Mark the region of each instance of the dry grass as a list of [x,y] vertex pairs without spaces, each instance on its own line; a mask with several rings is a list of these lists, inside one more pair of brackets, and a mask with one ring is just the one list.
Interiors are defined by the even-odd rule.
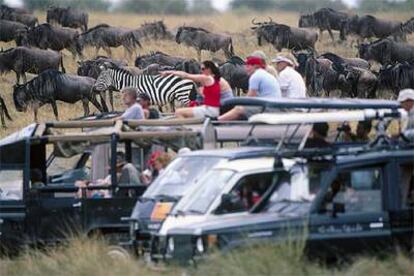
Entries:
[[[212,31],[228,33],[232,35],[234,39],[234,44],[236,55],[245,56],[258,48],[256,40],[250,30],[251,22],[252,17],[256,17],[260,20],[266,20],[267,16],[271,16],[275,21],[294,26],[297,25],[299,14],[287,12],[274,12],[265,14],[243,13],[230,13],[207,16],[151,16],[131,14],[126,14],[90,13],[90,27],[100,23],[107,23],[113,25],[134,28],[147,21],[151,21],[157,19],[163,19],[169,29],[173,29],[184,24],[200,26],[204,27]],[[8,134],[16,131],[27,125],[33,121],[33,112],[19,113],[15,110],[12,98],[12,87],[15,82],[15,76],[13,72],[5,75],[0,76],[0,93],[5,99],[14,122],[8,122],[8,130],[0,129],[0,138]],[[143,54],[158,50],[174,55],[196,58],[195,50],[177,44],[173,41],[143,41],[143,49],[138,49],[138,54]],[[317,48],[318,52],[333,51],[338,54],[351,57],[356,55],[356,49],[344,44],[332,44],[326,33],[323,40],[317,44]],[[83,110],[80,103],[73,105],[63,103],[59,103],[58,107],[61,120],[82,116]],[[77,63],[72,58],[71,54],[65,50],[64,52],[64,63],[66,68],[69,73],[76,73],[77,67]],[[40,121],[54,120],[53,112],[50,106],[45,106],[40,109],[39,116]],[[385,14],[379,14],[380,17],[403,20],[412,16],[408,13],[389,13]],[[269,56],[274,56],[277,52],[269,44],[261,48]],[[123,59],[124,53],[123,49],[117,49],[113,51],[113,57]],[[94,50],[88,49],[85,53],[86,58],[91,58],[94,54]],[[0,47],[6,48],[13,47],[14,43],[0,43]],[[45,22],[45,13],[37,13],[40,22]],[[224,60],[224,55],[220,52],[214,56]],[[203,58],[206,59],[213,57],[208,53],[203,53]],[[127,61],[132,66],[134,62],[132,59]],[[122,109],[118,100],[117,109]],[[414,41],[412,37],[409,40]]]

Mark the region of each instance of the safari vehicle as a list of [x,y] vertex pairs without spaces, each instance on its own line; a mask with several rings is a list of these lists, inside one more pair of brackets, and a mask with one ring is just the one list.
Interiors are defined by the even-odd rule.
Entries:
[[[18,252],[21,247],[54,244],[66,239],[73,234],[86,234],[99,233],[111,238],[118,238],[123,232],[128,234],[128,224],[119,218],[129,215],[138,197],[145,191],[146,187],[140,183],[138,175],[134,175],[134,170],[124,170],[117,161],[118,153],[123,152],[127,163],[136,168],[142,168],[143,154],[142,149],[152,145],[159,145],[167,149],[178,150],[181,146],[196,149],[202,146],[202,139],[199,133],[179,126],[182,122],[178,121],[169,125],[177,125],[180,129],[159,129],[145,130],[136,128],[157,123],[158,122],[102,120],[104,121],[82,121],[54,122],[43,124],[33,124],[18,132],[0,140],[0,246],[3,253],[12,254]],[[59,166],[53,166],[57,159],[67,159]],[[82,184],[84,179],[90,181],[90,185]],[[105,177],[111,181],[102,181]]]
[[[298,242],[304,242],[306,251],[311,256],[329,260],[366,252],[383,252],[396,246],[407,249],[413,249],[414,227],[413,193],[414,185],[414,145],[406,143],[391,141],[382,130],[373,143],[340,148],[289,149],[281,150],[276,153],[274,166],[275,172],[270,188],[250,211],[231,216],[216,216],[201,222],[181,225],[168,230],[166,234],[159,242],[165,250],[164,259],[187,263],[198,259],[214,248],[225,251],[245,245],[260,243],[270,243],[279,244],[290,240]],[[353,118],[366,119],[370,112],[361,111],[350,113],[343,112],[332,114],[315,114],[306,119],[291,114],[290,122],[330,121]],[[389,118],[397,118],[406,116],[403,111],[384,111],[372,116],[379,120],[379,128],[385,130],[383,124]],[[251,122],[280,124],[287,121],[273,114],[260,114],[251,118]],[[231,194],[226,194],[221,197],[222,210],[225,206],[236,206],[240,204],[239,199]]]

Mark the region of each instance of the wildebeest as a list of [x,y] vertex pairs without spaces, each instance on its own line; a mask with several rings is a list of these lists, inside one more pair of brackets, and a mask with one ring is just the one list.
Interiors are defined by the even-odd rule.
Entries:
[[19,22],[12,21],[8,20],[0,20],[0,41],[7,42],[14,40],[18,40],[21,35],[23,35],[28,32],[26,31],[28,30],[27,26]]
[[201,51],[206,50],[214,53],[220,50],[223,50],[226,57],[229,58],[234,55],[234,51],[231,37],[227,35],[221,34],[212,33],[202,28],[191,27],[187,26],[182,26],[178,28],[176,36],[176,42],[179,44],[183,43],[183,44],[196,49],[197,51],[198,61],[201,61]]
[[5,5],[0,5],[0,19],[19,22],[29,27],[33,27],[37,24],[38,20],[33,14],[29,13],[25,10],[24,9],[12,8]]
[[319,56],[319,58],[324,58],[329,60],[333,62],[333,63],[340,64],[344,66],[349,66],[366,69],[369,69],[370,67],[369,63],[365,60],[361,58],[350,58],[342,57],[330,52],[328,52]]
[[71,52],[75,59],[77,55],[82,59],[82,50],[78,41],[78,31],[68,28],[55,27],[47,23],[44,23],[32,28],[27,32],[27,36],[21,35],[17,41],[18,45],[30,46],[34,46],[43,49],[51,49],[56,51],[60,51],[66,49]]
[[246,71],[244,65],[244,61],[240,57],[234,56],[228,60],[219,67],[221,75],[224,79],[228,81],[233,90],[236,89],[242,89],[245,93],[248,89],[248,83],[249,77]]
[[371,38],[373,37],[378,38],[385,38],[393,35],[395,39],[405,40],[405,35],[401,32],[402,22],[400,21],[396,21],[381,19],[375,17],[371,15],[359,16],[355,15],[347,20],[342,22],[341,32],[341,36],[345,37],[346,35],[350,34],[354,34],[358,36],[362,39]]
[[65,74],[55,70],[51,69],[41,73],[36,77],[25,84],[14,86],[13,95],[14,103],[18,112],[25,112],[29,106],[33,106],[34,110],[34,118],[37,122],[37,114],[40,107],[46,104],[51,104],[55,116],[57,120],[59,119],[56,101],[61,101],[72,104],[82,100],[85,116],[89,115],[89,100],[98,110],[102,111],[102,108],[96,98],[96,94],[92,92],[92,88],[95,82],[94,78]]
[[298,50],[305,49],[314,49],[316,43],[318,39],[318,35],[316,31],[300,28],[296,28],[281,24],[278,24],[272,21],[261,23],[256,23],[253,18],[252,22],[255,26],[251,29],[255,31],[258,41],[258,45],[262,47],[262,39],[263,39],[274,46],[274,48],[280,51],[285,48]]
[[399,62],[414,62],[414,45],[406,43],[396,42],[391,39],[387,38],[378,40],[371,43],[363,43],[359,45],[359,56],[366,60],[373,60],[378,62],[384,64]]
[[147,23],[142,24],[139,28],[133,31],[136,36],[140,39],[144,38],[161,39],[170,38],[167,28],[162,20],[161,20],[159,21],[158,21]]
[[60,66],[65,73],[65,67],[64,69],[62,55],[58,52],[50,50],[43,50],[34,48],[20,47],[16,47],[0,52],[0,74],[10,71],[14,71],[16,74],[16,83],[19,84],[21,75],[23,78],[23,82],[26,83],[26,72],[36,74],[38,74],[48,69],[54,69],[58,70]]
[[79,35],[78,39],[80,45],[82,49],[86,46],[92,46],[96,48],[96,55],[97,57],[100,48],[103,48],[106,52],[108,56],[112,56],[111,47],[116,47],[123,46],[125,50],[125,54],[131,57],[135,48],[137,47],[142,47],[138,39],[134,34],[132,30],[124,28],[110,26],[106,24],[100,24]]
[[[186,73],[196,74],[200,73],[200,66],[196,60],[192,59],[187,59],[182,57],[172,56],[159,51],[153,52],[147,55],[138,56],[135,61],[135,66],[141,69],[145,70],[149,70],[153,71],[155,68],[154,64],[158,64],[160,66],[156,69],[160,71],[165,70],[178,70],[188,72]],[[147,67],[152,66],[152,69]]]
[[3,129],[4,128],[6,128],[6,125],[5,118],[9,119],[10,121],[12,120],[11,116],[10,116],[6,105],[4,100],[0,95],[0,117]]
[[[349,15],[346,13],[337,11],[333,9],[329,8],[322,8],[317,11],[311,14],[301,15],[299,20],[299,24],[298,24],[300,28],[315,27],[319,28],[320,39],[322,39],[322,34],[324,30],[327,30],[333,42],[334,38],[332,30],[340,31],[342,26],[342,22],[348,19]],[[341,40],[345,39],[344,37],[340,37]]]
[[396,96],[399,91],[406,88],[410,88],[414,89],[414,64],[409,64],[411,63],[403,62],[405,63],[389,64],[382,66],[379,72],[379,89],[389,89],[393,91]]
[[103,65],[112,64],[117,67],[123,67],[127,66],[127,63],[123,61],[119,60],[115,60],[104,56],[99,56],[95,58],[90,60],[78,61],[78,65],[77,74],[80,76],[84,76],[93,77],[91,78],[97,79],[102,70],[101,68]]
[[49,7],[47,11],[47,15],[46,19],[47,23],[57,23],[64,27],[75,28],[81,28],[82,31],[88,31],[88,14],[79,10],[69,7],[65,8],[59,7]]

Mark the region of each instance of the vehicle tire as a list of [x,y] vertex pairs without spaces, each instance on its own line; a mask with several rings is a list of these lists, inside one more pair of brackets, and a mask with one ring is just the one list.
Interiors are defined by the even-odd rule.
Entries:
[[131,259],[131,255],[129,251],[125,249],[120,246],[109,246],[107,251],[107,255],[110,257],[115,260],[127,260]]

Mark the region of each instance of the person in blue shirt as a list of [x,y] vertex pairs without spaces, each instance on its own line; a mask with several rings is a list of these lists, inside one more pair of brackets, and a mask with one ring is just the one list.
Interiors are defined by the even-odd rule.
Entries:
[[[281,98],[281,92],[279,84],[276,78],[264,69],[264,65],[262,59],[255,57],[248,57],[246,61],[246,70],[249,75],[249,86],[247,95],[248,97],[273,98]],[[259,107],[247,107],[237,106],[218,118],[219,121],[223,121],[236,120],[240,119],[244,117],[250,117],[251,115],[259,113],[262,109]]]

